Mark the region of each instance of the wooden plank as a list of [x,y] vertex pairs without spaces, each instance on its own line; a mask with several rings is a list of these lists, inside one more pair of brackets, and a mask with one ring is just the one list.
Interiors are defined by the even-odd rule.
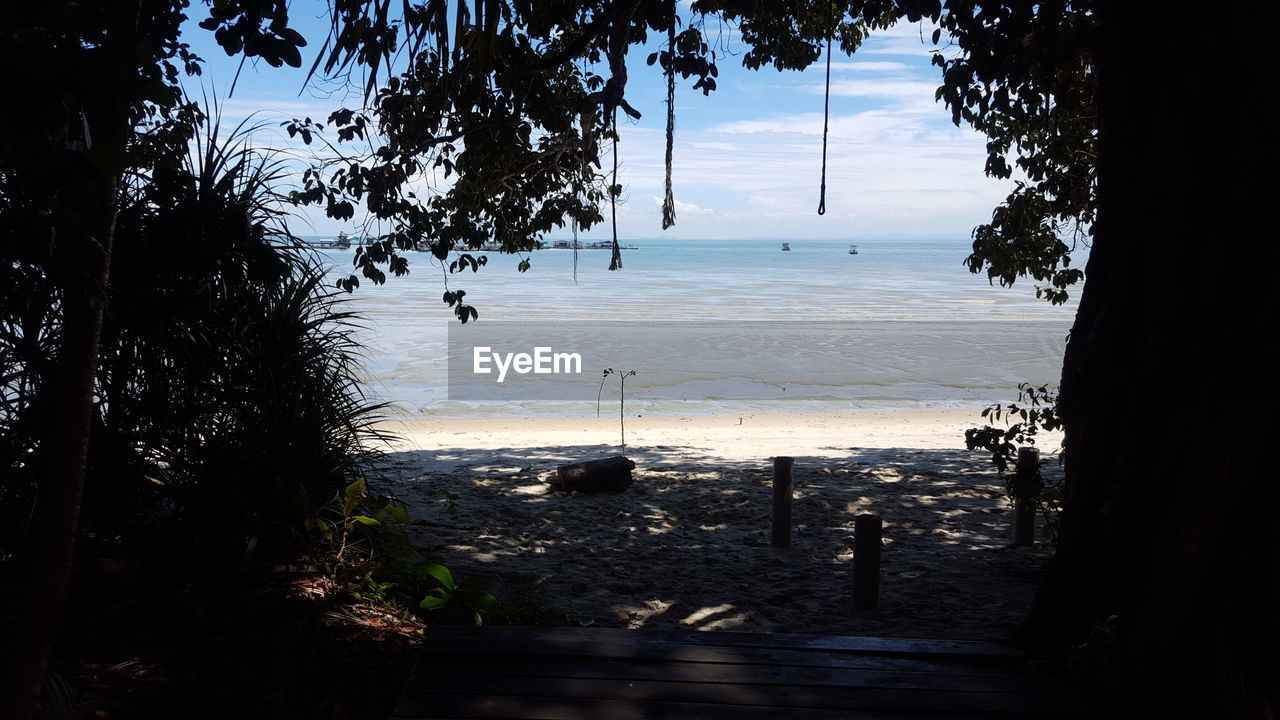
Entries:
[[424,646],[429,658],[461,654],[477,655],[502,654],[531,656],[660,660],[683,663],[707,662],[824,668],[863,669],[887,668],[902,671],[983,674],[1003,673],[1024,674],[1028,672],[1023,661],[1011,662],[1009,658],[951,657],[947,663],[937,659],[918,659],[910,655],[892,656],[821,650],[744,646],[692,645],[636,639],[623,643],[603,641],[538,639],[527,641],[511,635],[501,636],[473,635],[469,637],[429,638]]
[[1031,673],[1021,652],[989,643],[777,634],[563,628],[434,628],[397,709],[396,718],[543,718],[550,720],[657,718],[690,718],[718,720],[863,718],[867,720],[923,720],[927,718],[1068,717],[1079,710],[1054,682]]
[[[854,688],[631,680],[627,681],[550,677],[523,678],[513,677],[496,678],[441,674],[433,676],[439,690],[457,696],[474,695],[481,699],[500,694],[505,697],[538,698],[572,704],[591,705],[594,701],[619,700],[641,703],[663,702],[720,704],[736,706],[833,710],[899,710],[919,712],[961,712],[990,714],[1048,714],[1063,710],[1061,698],[1039,693],[978,693],[909,689]],[[431,700],[433,692],[402,694],[402,703],[416,697]]]
[[844,669],[714,663],[678,663],[628,659],[603,661],[583,658],[513,656],[505,654],[425,656],[406,686],[407,692],[424,691],[439,686],[434,677],[439,674],[497,677],[558,677],[588,679],[639,680],[766,685],[770,684],[899,689],[920,689],[977,692],[1008,693],[1055,692],[1056,688],[1047,679],[1031,674],[955,674],[937,671],[911,672],[880,668],[860,669],[856,672]]
[[518,718],[524,720],[943,720],[991,720],[988,714],[947,714],[843,709],[835,711],[822,709],[732,706],[701,703],[639,702],[599,699],[577,701],[559,699],[464,695],[443,693],[428,695],[405,695],[391,720],[416,720],[452,718],[456,720],[483,718]]
[[924,655],[960,655],[1001,658],[1024,659],[1025,655],[1016,649],[993,643],[973,641],[880,638],[868,637],[727,632],[639,630],[564,627],[542,628],[518,628],[490,627],[486,628],[436,627],[428,633],[431,638],[464,637],[480,634],[497,642],[509,637],[542,642],[563,642],[581,639],[622,643],[642,639],[647,642],[728,646],[833,650],[849,652]]

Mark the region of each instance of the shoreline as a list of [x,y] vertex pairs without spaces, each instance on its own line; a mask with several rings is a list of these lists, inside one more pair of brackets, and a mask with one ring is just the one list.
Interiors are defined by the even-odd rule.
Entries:
[[[818,459],[843,459],[867,450],[899,449],[964,451],[964,430],[986,424],[979,410],[949,409],[944,410],[864,411],[841,413],[746,413],[627,417],[625,423],[626,452],[640,461],[653,459],[720,464],[737,464],[759,461],[781,455]],[[531,451],[536,451],[546,459],[578,457],[582,453],[619,454],[621,441],[617,417],[415,417],[383,420],[376,426],[399,436],[390,451],[426,453],[421,459],[437,470],[497,461],[501,458],[532,460]],[[1039,445],[1051,453],[1061,436],[1046,435]],[[448,457],[432,458],[431,453],[442,453]]]

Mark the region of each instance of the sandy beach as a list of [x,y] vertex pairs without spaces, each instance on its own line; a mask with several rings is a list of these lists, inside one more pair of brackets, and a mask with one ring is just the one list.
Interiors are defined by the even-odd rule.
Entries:
[[[391,453],[387,484],[415,518],[413,539],[461,575],[483,575],[496,581],[495,593],[524,597],[557,609],[578,625],[1005,640],[1031,602],[1048,551],[1009,548],[1011,514],[1000,479],[985,455],[963,450],[963,429],[980,424],[976,410],[842,413],[838,414],[704,415],[626,418],[627,456],[636,461],[635,484],[623,493],[590,495],[552,491],[547,482],[557,465],[619,454],[618,422],[615,418],[443,418],[388,421],[383,427],[403,437]],[[885,521],[879,612],[854,612],[851,582],[854,517],[866,513],[877,514]],[[795,456],[794,542],[788,551],[769,547],[772,456]],[[453,495],[457,513],[446,514],[443,490]],[[1045,474],[1058,473],[1057,462],[1050,460]]]

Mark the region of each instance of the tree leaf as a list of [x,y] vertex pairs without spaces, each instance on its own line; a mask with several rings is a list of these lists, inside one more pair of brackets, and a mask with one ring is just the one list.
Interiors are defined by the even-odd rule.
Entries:
[[282,60],[291,67],[297,68],[301,66],[302,61],[300,52],[297,46],[283,41],[276,46]]
[[448,603],[448,598],[443,598],[436,596],[428,595],[420,602],[419,607],[425,610],[433,610],[438,609],[444,606]]
[[445,566],[438,564],[430,564],[424,568],[424,572],[439,581],[444,587],[450,591],[455,590],[455,583],[451,573]]
[[344,517],[350,517],[366,496],[366,485],[365,480],[362,476],[347,486],[344,492],[342,508]]

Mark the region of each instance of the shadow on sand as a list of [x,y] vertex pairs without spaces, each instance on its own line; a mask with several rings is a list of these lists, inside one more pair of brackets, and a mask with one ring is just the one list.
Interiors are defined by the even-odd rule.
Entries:
[[[769,546],[772,471],[768,460],[732,461],[690,447],[638,447],[627,453],[637,464],[634,486],[623,493],[592,495],[551,491],[546,481],[558,464],[618,454],[616,445],[397,452],[388,457],[388,480],[416,519],[413,539],[459,572],[494,578],[497,593],[516,593],[563,612],[568,622],[583,625],[1005,640],[1025,611],[1047,559],[1046,550],[1009,549],[1011,515],[1000,479],[984,454],[953,450],[821,448],[836,457],[796,457],[792,548],[780,551]],[[885,524],[879,613],[854,613],[851,596],[854,517],[866,513],[880,515]],[[456,496],[457,514],[443,514],[442,490]],[[1056,461],[1048,461],[1045,475],[1058,472]]]

